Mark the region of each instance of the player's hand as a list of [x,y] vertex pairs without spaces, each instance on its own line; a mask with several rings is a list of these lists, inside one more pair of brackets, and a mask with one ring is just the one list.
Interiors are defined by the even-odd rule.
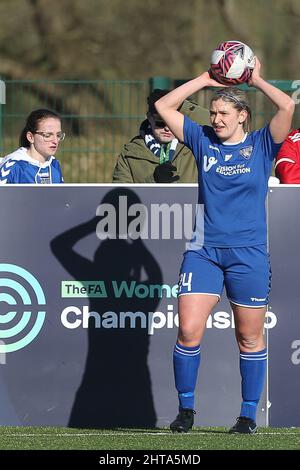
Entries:
[[180,179],[179,175],[174,175],[174,172],[178,171],[177,170],[177,169],[172,163],[168,161],[157,166],[155,169],[153,176],[156,183],[172,183],[179,180]]
[[213,76],[210,70],[209,70],[203,74],[207,81],[207,85],[205,86],[216,87],[227,87],[230,85],[223,84],[217,81]]
[[255,61],[255,65],[250,78],[247,83],[249,87],[250,86],[254,86],[255,88],[257,80],[261,78],[260,74],[261,64],[257,56],[254,57]]

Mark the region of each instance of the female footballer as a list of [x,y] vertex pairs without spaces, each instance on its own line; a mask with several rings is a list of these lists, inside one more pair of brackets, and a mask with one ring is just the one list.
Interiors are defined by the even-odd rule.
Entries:
[[264,322],[270,286],[270,268],[266,242],[267,238],[265,206],[268,180],[274,158],[289,131],[294,110],[294,102],[289,96],[266,81],[260,75],[261,65],[258,58],[248,84],[260,90],[276,106],[276,111],[268,125],[259,130],[249,132],[251,115],[246,93],[234,87],[224,87],[212,97],[210,107],[211,126],[201,126],[182,114],[177,110],[185,99],[206,87],[223,87],[206,72],[170,92],[155,103],[157,111],[176,137],[192,150],[198,167],[199,203],[204,205],[204,232],[202,246],[193,245],[185,252],[180,272],[179,287],[179,332],[173,355],[175,382],[179,399],[179,414],[169,427],[174,432],[187,432],[194,424],[194,394],[200,360],[200,346],[208,317],[220,298],[224,286],[234,314],[236,338],[240,353],[240,369],[242,384],[242,403],[239,417],[229,432],[234,433],[254,433],[256,429],[256,412],[264,384],[267,356],[263,333]]

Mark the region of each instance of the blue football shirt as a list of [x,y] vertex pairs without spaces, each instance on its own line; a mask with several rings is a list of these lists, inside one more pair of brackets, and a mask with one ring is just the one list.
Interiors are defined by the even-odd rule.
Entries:
[[50,156],[45,163],[41,163],[29,156],[26,148],[20,147],[19,149],[3,158],[1,162],[0,173],[0,184],[45,184],[62,183],[64,182],[59,162],[56,160],[54,156]]
[[268,180],[272,167],[272,162],[281,145],[274,143],[268,126],[246,135],[244,140],[237,144],[223,144],[216,135],[212,127],[200,125],[185,116],[184,121],[184,142],[192,151],[195,157],[198,169],[198,178],[199,188],[198,203],[204,205],[204,245],[218,247],[241,247],[252,246],[266,243],[267,237],[265,202],[268,186]]

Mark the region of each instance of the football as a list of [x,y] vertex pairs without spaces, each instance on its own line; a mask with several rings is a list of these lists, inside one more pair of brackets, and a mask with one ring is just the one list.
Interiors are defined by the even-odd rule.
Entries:
[[253,52],[249,46],[239,41],[232,40],[228,41],[225,41],[219,44],[217,48],[212,52],[211,61],[210,72],[213,78],[220,83],[228,85],[238,85],[247,82],[250,78],[255,64],[255,60]]

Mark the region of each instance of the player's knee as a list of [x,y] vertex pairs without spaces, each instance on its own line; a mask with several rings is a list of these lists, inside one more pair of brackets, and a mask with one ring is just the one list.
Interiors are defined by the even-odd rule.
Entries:
[[244,351],[250,352],[255,351],[263,345],[263,341],[261,335],[255,336],[257,335],[250,335],[248,336],[242,336],[238,337],[238,344],[240,349]]
[[178,339],[182,345],[189,346],[197,345],[199,342],[199,333],[195,327],[194,329],[191,325],[190,327],[180,327],[178,335]]

